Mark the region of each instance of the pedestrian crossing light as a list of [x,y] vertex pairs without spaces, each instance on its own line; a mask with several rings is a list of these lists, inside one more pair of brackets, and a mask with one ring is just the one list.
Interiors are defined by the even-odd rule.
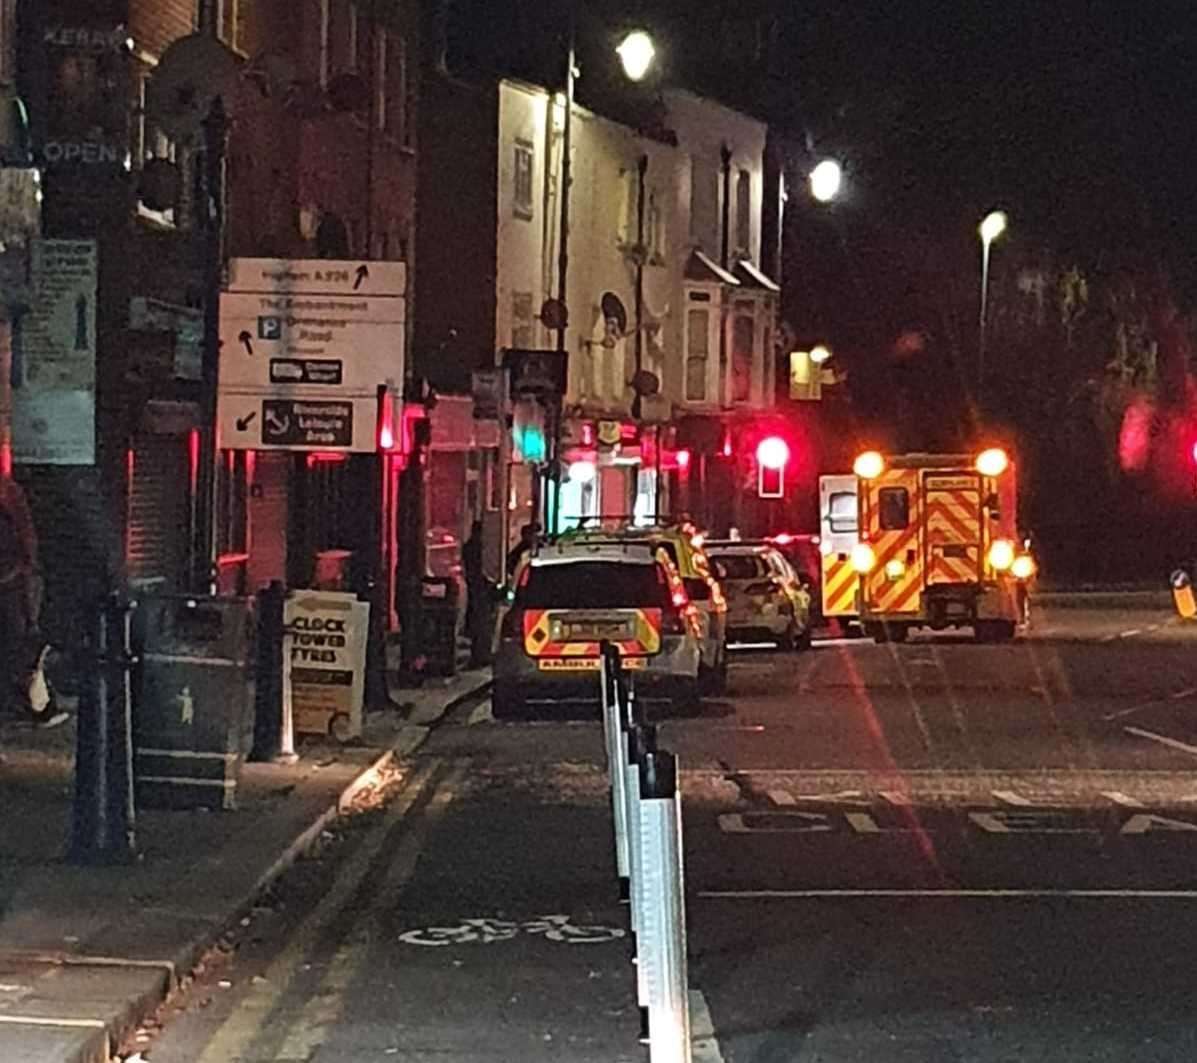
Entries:
[[768,436],[759,442],[756,452],[758,468],[758,496],[762,498],[784,498],[784,485],[785,469],[790,457],[789,447],[785,440],[778,436]]

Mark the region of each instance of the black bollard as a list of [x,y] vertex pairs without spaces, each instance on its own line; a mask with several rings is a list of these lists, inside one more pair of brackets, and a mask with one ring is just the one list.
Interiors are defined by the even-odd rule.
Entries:
[[286,592],[283,584],[276,579],[259,592],[257,598],[257,628],[255,694],[255,711],[253,733],[253,744],[249,760],[259,762],[270,762],[280,757],[283,749],[284,713],[283,665],[284,643],[284,611]]
[[132,673],[136,663],[131,644],[131,603],[116,593],[102,602],[89,635],[85,655],[89,667],[82,686],[78,714],[75,782],[68,856],[72,862],[84,864],[133,862],[136,858],[132,717]]

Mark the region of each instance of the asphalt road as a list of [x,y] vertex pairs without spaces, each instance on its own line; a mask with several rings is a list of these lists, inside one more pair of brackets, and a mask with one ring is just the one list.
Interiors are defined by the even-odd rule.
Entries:
[[[1161,612],[1108,609],[1037,612],[1031,634],[1008,646],[980,646],[945,634],[891,647],[848,641],[818,644],[806,655],[747,651],[735,657],[729,696],[692,718],[662,720],[660,742],[682,758],[691,987],[711,1018],[716,1043],[703,1059],[743,1063],[886,1061],[1187,1061],[1197,1058],[1197,1032],[1192,1025],[1197,936],[1197,631]],[[385,1060],[641,1060],[623,911],[616,900],[598,724],[583,718],[497,724],[482,705],[465,707],[434,734],[400,779],[388,804],[351,825],[265,905],[179,1002],[151,1047],[154,1062]]]

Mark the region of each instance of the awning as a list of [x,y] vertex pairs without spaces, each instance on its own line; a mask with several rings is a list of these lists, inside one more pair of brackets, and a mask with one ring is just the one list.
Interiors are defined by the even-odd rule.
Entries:
[[780,286],[766,275],[749,260],[739,260],[733,270],[737,279],[744,287],[775,293],[780,291]]
[[715,262],[701,250],[695,249],[691,253],[685,269],[685,280],[708,283],[715,283],[735,287],[740,287],[740,281],[733,275]]

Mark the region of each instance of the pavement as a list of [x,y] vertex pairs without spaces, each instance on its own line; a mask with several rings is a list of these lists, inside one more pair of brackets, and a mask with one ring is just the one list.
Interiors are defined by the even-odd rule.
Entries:
[[464,671],[452,680],[430,680],[418,690],[396,692],[400,709],[367,714],[363,739],[343,746],[314,742],[302,744],[297,764],[245,764],[238,791],[238,808],[230,812],[139,810],[137,822],[138,861],[128,866],[73,866],[63,859],[69,829],[74,742],[73,719],[49,730],[10,721],[0,723],[0,942],[0,1061],[14,1063],[107,1063],[117,1046],[189,976],[206,952],[234,927],[295,861],[327,841],[336,817],[368,798],[421,743],[449,708],[481,692],[489,682],[489,670]]

